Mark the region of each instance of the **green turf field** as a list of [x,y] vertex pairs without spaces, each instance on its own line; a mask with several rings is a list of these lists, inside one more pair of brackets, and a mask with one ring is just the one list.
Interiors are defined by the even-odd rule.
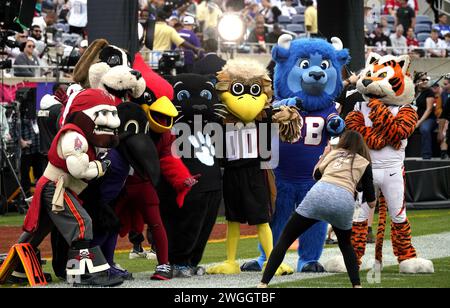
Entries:
[[[361,272],[361,281],[364,288],[450,288],[450,258],[442,258],[433,260],[435,270],[434,274],[411,275],[405,274],[399,274],[398,270],[398,266],[392,266],[384,268],[380,275],[379,283],[368,283],[366,279],[367,275],[367,271]],[[271,287],[284,288],[341,288],[345,287],[348,288],[350,284],[347,274],[339,274],[326,277],[301,280],[293,282],[270,285]],[[371,279],[373,282],[375,279]]]
[[[367,272],[362,272],[361,277],[364,287],[374,288],[381,287],[450,287],[450,257],[434,259],[435,274],[431,275],[406,275],[398,273],[398,266],[386,267],[381,274],[380,283],[372,284],[368,284],[366,281]],[[440,233],[445,232],[450,232],[450,210],[445,210],[409,211],[408,215],[413,229],[413,236],[420,236]],[[272,285],[274,287],[347,287],[350,285],[345,274],[331,275],[333,276],[307,279]],[[134,273],[148,272],[150,274],[155,269],[156,261],[143,259],[133,260],[128,260],[128,252],[121,252],[116,254],[115,261],[125,268]],[[219,242],[217,243],[210,243],[207,245],[202,264],[223,261],[226,255],[225,242]],[[257,244],[257,238],[248,238],[241,240],[239,244],[238,257],[242,259],[257,257],[258,253],[256,248]],[[19,226],[24,217],[19,215],[10,215],[6,216],[0,216],[0,226]],[[50,262],[43,268],[47,272],[52,272]],[[386,231],[386,238],[389,238],[389,227]]]

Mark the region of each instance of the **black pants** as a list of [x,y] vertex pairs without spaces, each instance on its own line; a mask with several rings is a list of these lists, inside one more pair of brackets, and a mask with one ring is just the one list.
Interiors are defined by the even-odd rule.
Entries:
[[[311,227],[319,221],[307,218],[300,215],[298,213],[294,212],[285,227],[276,245],[271,254],[262,278],[261,282],[268,284],[274,275],[277,269],[282,262],[288,249],[297,238]],[[356,256],[351,241],[352,230],[342,230],[333,226],[333,229],[337,237],[340,249],[343,255],[348,274],[353,285],[360,285],[359,270],[357,263]]]
[[37,181],[42,175],[44,166],[45,158],[42,154],[38,153],[32,154],[23,154],[21,157],[21,184],[27,196],[30,196],[30,191],[31,183],[29,175],[30,168],[32,167],[34,176]]
[[169,247],[169,260],[171,264],[194,266],[198,265],[202,259],[203,253],[217,217],[222,196],[222,192],[220,191],[214,191],[199,193],[188,194],[185,200],[183,207],[179,208],[174,199],[172,200],[166,200],[162,199],[160,205],[162,218],[167,232]]

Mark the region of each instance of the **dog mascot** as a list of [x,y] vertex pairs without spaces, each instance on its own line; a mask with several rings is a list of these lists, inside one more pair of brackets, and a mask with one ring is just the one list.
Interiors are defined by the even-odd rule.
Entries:
[[[297,106],[300,110],[301,119],[303,123],[300,140],[294,143],[286,142],[281,142],[279,150],[279,164],[275,171],[277,191],[277,197],[275,210],[271,224],[274,240],[276,242],[290,216],[297,206],[303,199],[315,182],[312,177],[312,172],[330,137],[340,134],[344,128],[344,121],[339,117],[335,107],[334,99],[339,95],[342,89],[341,71],[343,66],[349,61],[348,51],[342,48],[342,44],[338,38],[332,38],[333,45],[321,39],[300,39],[294,40],[288,35],[284,35],[279,38],[278,44],[272,51],[272,58],[276,63],[274,77],[274,86],[276,101],[273,106]],[[321,221],[301,236],[298,250],[299,258],[296,271],[303,272],[320,272],[324,269],[318,262],[322,252],[327,232],[327,223]],[[263,253],[258,259],[245,263],[242,269],[248,271],[260,271],[268,255]]]
[[[240,273],[240,267],[236,260],[237,248],[240,236],[240,223],[247,223],[251,225],[256,225],[260,242],[267,256],[271,253],[273,246],[272,233],[269,226],[271,211],[271,198],[270,181],[273,177],[262,162],[270,159],[272,110],[270,103],[272,96],[271,81],[265,68],[256,61],[248,60],[229,60],[218,74],[216,88],[223,104],[225,117],[223,121],[225,129],[223,190],[226,218],[228,223],[227,238],[227,261],[207,269],[208,274],[235,274]],[[286,115],[284,122],[294,122],[298,131],[300,124],[298,114],[295,107],[290,107],[283,110]],[[278,275],[292,273],[292,269],[282,263],[277,272]]]
[[72,283],[82,285],[113,286],[123,282],[121,278],[109,276],[109,267],[99,247],[91,247],[91,242],[93,238],[92,220],[82,206],[78,196],[87,186],[87,181],[104,176],[110,161],[97,159],[98,149],[105,149],[115,147],[119,141],[115,131],[119,126],[120,121],[117,115],[114,98],[104,90],[98,89],[86,89],[70,97],[65,110],[64,125],[59,131],[52,142],[48,155],[49,162],[43,176],[39,179],[35,193],[23,226],[25,232],[18,242],[29,242],[35,249],[54,227],[58,230],[70,247],[66,271],[68,280]]
[[[380,192],[380,224],[376,244],[376,260],[380,267],[382,263],[382,247],[386,217],[386,209],[388,209],[391,219],[391,239],[394,253],[398,260],[400,272],[405,273],[428,273],[434,271],[432,262],[418,257],[411,241],[411,227],[406,215],[404,168],[405,150],[407,143],[407,139],[415,130],[418,117],[414,108],[410,105],[414,99],[414,85],[409,73],[410,60],[408,55],[395,57],[390,55],[382,56],[371,52],[367,60],[366,67],[357,83],[357,89],[362,94],[366,101],[357,104],[354,111],[347,116],[346,123],[348,128],[360,132],[371,150],[372,166],[375,186]],[[363,205],[360,213],[353,226],[353,235],[352,239],[359,263],[365,251],[368,228],[368,217],[369,209],[367,205]]]

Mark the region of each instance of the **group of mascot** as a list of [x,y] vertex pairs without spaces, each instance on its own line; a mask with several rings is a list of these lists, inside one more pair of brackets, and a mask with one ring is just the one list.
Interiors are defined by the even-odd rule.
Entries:
[[[158,264],[151,278],[161,280],[205,274],[237,274],[243,271],[261,271],[290,216],[314,184],[313,169],[331,138],[337,137],[347,128],[361,133],[370,149],[375,185],[379,194],[380,220],[376,246],[376,262],[381,265],[386,212],[390,213],[392,247],[400,265],[400,271],[407,273],[433,272],[432,262],[418,257],[411,241],[411,228],[405,212],[403,160],[408,137],[416,130],[417,114],[411,104],[414,98],[414,87],[409,72],[409,57],[371,54],[357,84],[357,88],[364,98],[343,121],[335,107],[335,100],[343,89],[341,72],[351,58],[339,39],[294,39],[283,34],[271,53],[275,64],[273,83],[264,66],[251,59],[230,59],[216,76],[185,74],[163,78],[151,70],[138,53],[132,58],[126,52],[102,39],[92,42],[75,68],[73,79],[77,86],[70,86],[67,95],[56,95],[49,99],[63,103],[57,121],[53,121],[55,136],[48,154],[48,166],[39,181],[18,242],[31,244],[36,251],[46,236],[52,232],[53,264],[56,275],[76,285],[116,286],[133,276],[113,261],[118,236],[133,234],[140,246],[146,225],[156,252]],[[321,221],[299,238],[297,272],[345,271],[342,257],[337,257],[323,265],[319,263],[327,232],[327,223]],[[227,223],[226,261],[205,269],[199,266],[223,198]],[[260,256],[241,265],[236,261],[241,223],[257,226]],[[353,245],[361,266],[367,240],[369,207],[364,204],[353,225]],[[295,272],[288,264],[282,264],[276,274],[285,275]],[[261,145],[278,148],[277,155],[263,155]],[[19,265],[13,275],[24,275]],[[189,154],[175,156],[174,149]],[[278,124],[278,130],[272,130],[272,123]]]

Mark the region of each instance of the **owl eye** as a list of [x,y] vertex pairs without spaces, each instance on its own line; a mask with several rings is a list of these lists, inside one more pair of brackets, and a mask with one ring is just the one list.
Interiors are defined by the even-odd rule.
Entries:
[[330,66],[330,62],[327,60],[323,60],[325,61],[322,61],[320,66],[321,68],[321,69],[325,70],[329,68]]
[[208,100],[211,100],[212,98],[212,93],[208,90],[202,90],[200,94],[200,97],[204,98]]
[[182,101],[190,98],[190,93],[186,90],[180,90],[182,91],[178,92],[177,97],[178,101]]
[[234,83],[232,86],[231,90],[234,95],[239,95],[243,94],[244,90],[244,85],[241,83]]
[[258,84],[253,84],[250,88],[250,94],[254,96],[259,96],[261,93],[261,86]]
[[124,131],[129,132],[136,134],[140,133],[139,132],[139,125],[137,121],[135,120],[130,120],[125,124],[124,129]]
[[299,65],[301,67],[299,68],[305,69],[309,68],[310,64],[309,60],[302,60]]

